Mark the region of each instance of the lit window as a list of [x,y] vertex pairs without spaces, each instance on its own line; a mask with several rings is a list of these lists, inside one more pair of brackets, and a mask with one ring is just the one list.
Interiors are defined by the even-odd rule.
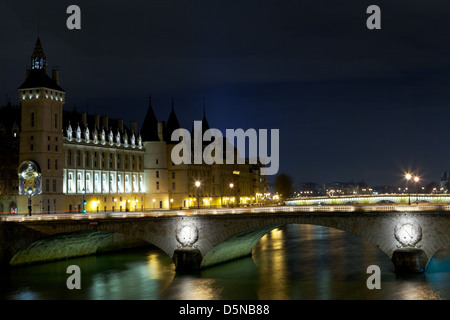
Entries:
[[72,190],[73,178],[73,174],[71,173],[69,173],[68,180],[68,189],[70,193]]
[[98,174],[94,174],[94,192],[99,192],[99,187]]
[[125,192],[128,193],[130,192],[130,186],[129,175],[125,175]]

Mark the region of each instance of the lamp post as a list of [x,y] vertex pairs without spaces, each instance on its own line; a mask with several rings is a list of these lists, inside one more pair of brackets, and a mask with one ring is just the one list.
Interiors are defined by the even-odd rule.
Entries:
[[418,203],[418,189],[417,184],[419,181],[420,180],[418,176],[415,176],[414,179],[415,183],[416,195],[416,200]]
[[233,194],[232,189],[233,191],[234,183],[229,183],[230,191],[230,200],[231,202],[231,197]]
[[32,192],[31,190],[28,190],[28,208],[29,216],[33,215],[32,214],[32,204],[31,200]]
[[197,189],[197,206],[199,210],[199,188],[201,184],[200,181],[196,181],[195,184],[195,185]]
[[82,213],[86,213],[85,204],[86,206],[85,195],[85,188],[83,188],[82,191],[83,198],[82,199]]
[[406,187],[408,191],[408,202],[409,206],[411,204],[410,199],[410,191],[408,187],[409,180],[412,178],[411,173],[410,175],[409,173],[405,175],[405,177],[407,181],[407,187]]

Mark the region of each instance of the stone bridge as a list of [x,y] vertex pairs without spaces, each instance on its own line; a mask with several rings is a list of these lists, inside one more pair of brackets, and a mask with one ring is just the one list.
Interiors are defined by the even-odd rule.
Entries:
[[0,222],[0,261],[5,265],[15,265],[46,261],[97,253],[111,249],[124,239],[133,244],[143,241],[157,246],[172,258],[178,270],[203,268],[246,256],[251,255],[253,248],[262,237],[273,229],[286,224],[309,224],[330,227],[345,231],[369,241],[389,256],[396,268],[397,272],[422,272],[435,252],[449,244],[450,240],[450,214],[435,207],[431,208],[417,207],[417,211],[406,211],[408,207],[383,211],[365,210],[349,206],[341,207],[301,207],[289,206],[249,209],[176,211],[161,213],[142,212],[105,214],[55,216],[51,215],[3,218]]

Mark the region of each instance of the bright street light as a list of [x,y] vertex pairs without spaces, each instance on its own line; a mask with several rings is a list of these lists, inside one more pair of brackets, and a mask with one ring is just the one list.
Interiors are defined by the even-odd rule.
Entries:
[[418,205],[418,191],[417,182],[419,182],[419,180],[420,180],[418,176],[415,176],[414,179],[416,186],[416,200]]
[[199,210],[199,193],[200,181],[196,181],[195,184],[195,185],[197,189],[197,206]]
[[408,202],[409,206],[411,204],[410,201],[410,191],[408,189],[408,185],[409,181],[412,177],[413,176],[409,173],[408,172],[405,176],[405,177],[407,181],[407,185],[406,190],[408,190]]

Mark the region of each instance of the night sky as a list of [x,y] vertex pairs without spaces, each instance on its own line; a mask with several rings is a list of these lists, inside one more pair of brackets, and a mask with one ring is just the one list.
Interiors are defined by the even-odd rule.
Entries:
[[[209,126],[220,129],[280,129],[280,171],[290,174],[296,182],[365,181],[371,185],[396,185],[401,183],[404,172],[410,170],[420,175],[424,182],[439,181],[441,172],[450,169],[450,5],[449,1],[275,0],[229,0],[67,1],[0,1],[0,31],[2,46],[0,61],[1,105],[9,100],[18,104],[17,89],[23,82],[37,36],[37,25],[40,24],[40,37],[47,59],[49,74],[54,66],[59,67],[61,86],[68,92],[65,109],[104,114],[129,121],[137,120],[139,128],[147,111],[149,94],[158,120],[167,122],[173,97],[176,114],[182,126],[191,129],[193,120],[201,120],[204,102]],[[81,30],[70,30],[66,28],[67,6],[75,4],[81,8]],[[381,8],[381,30],[368,30],[366,8],[373,3]]]

